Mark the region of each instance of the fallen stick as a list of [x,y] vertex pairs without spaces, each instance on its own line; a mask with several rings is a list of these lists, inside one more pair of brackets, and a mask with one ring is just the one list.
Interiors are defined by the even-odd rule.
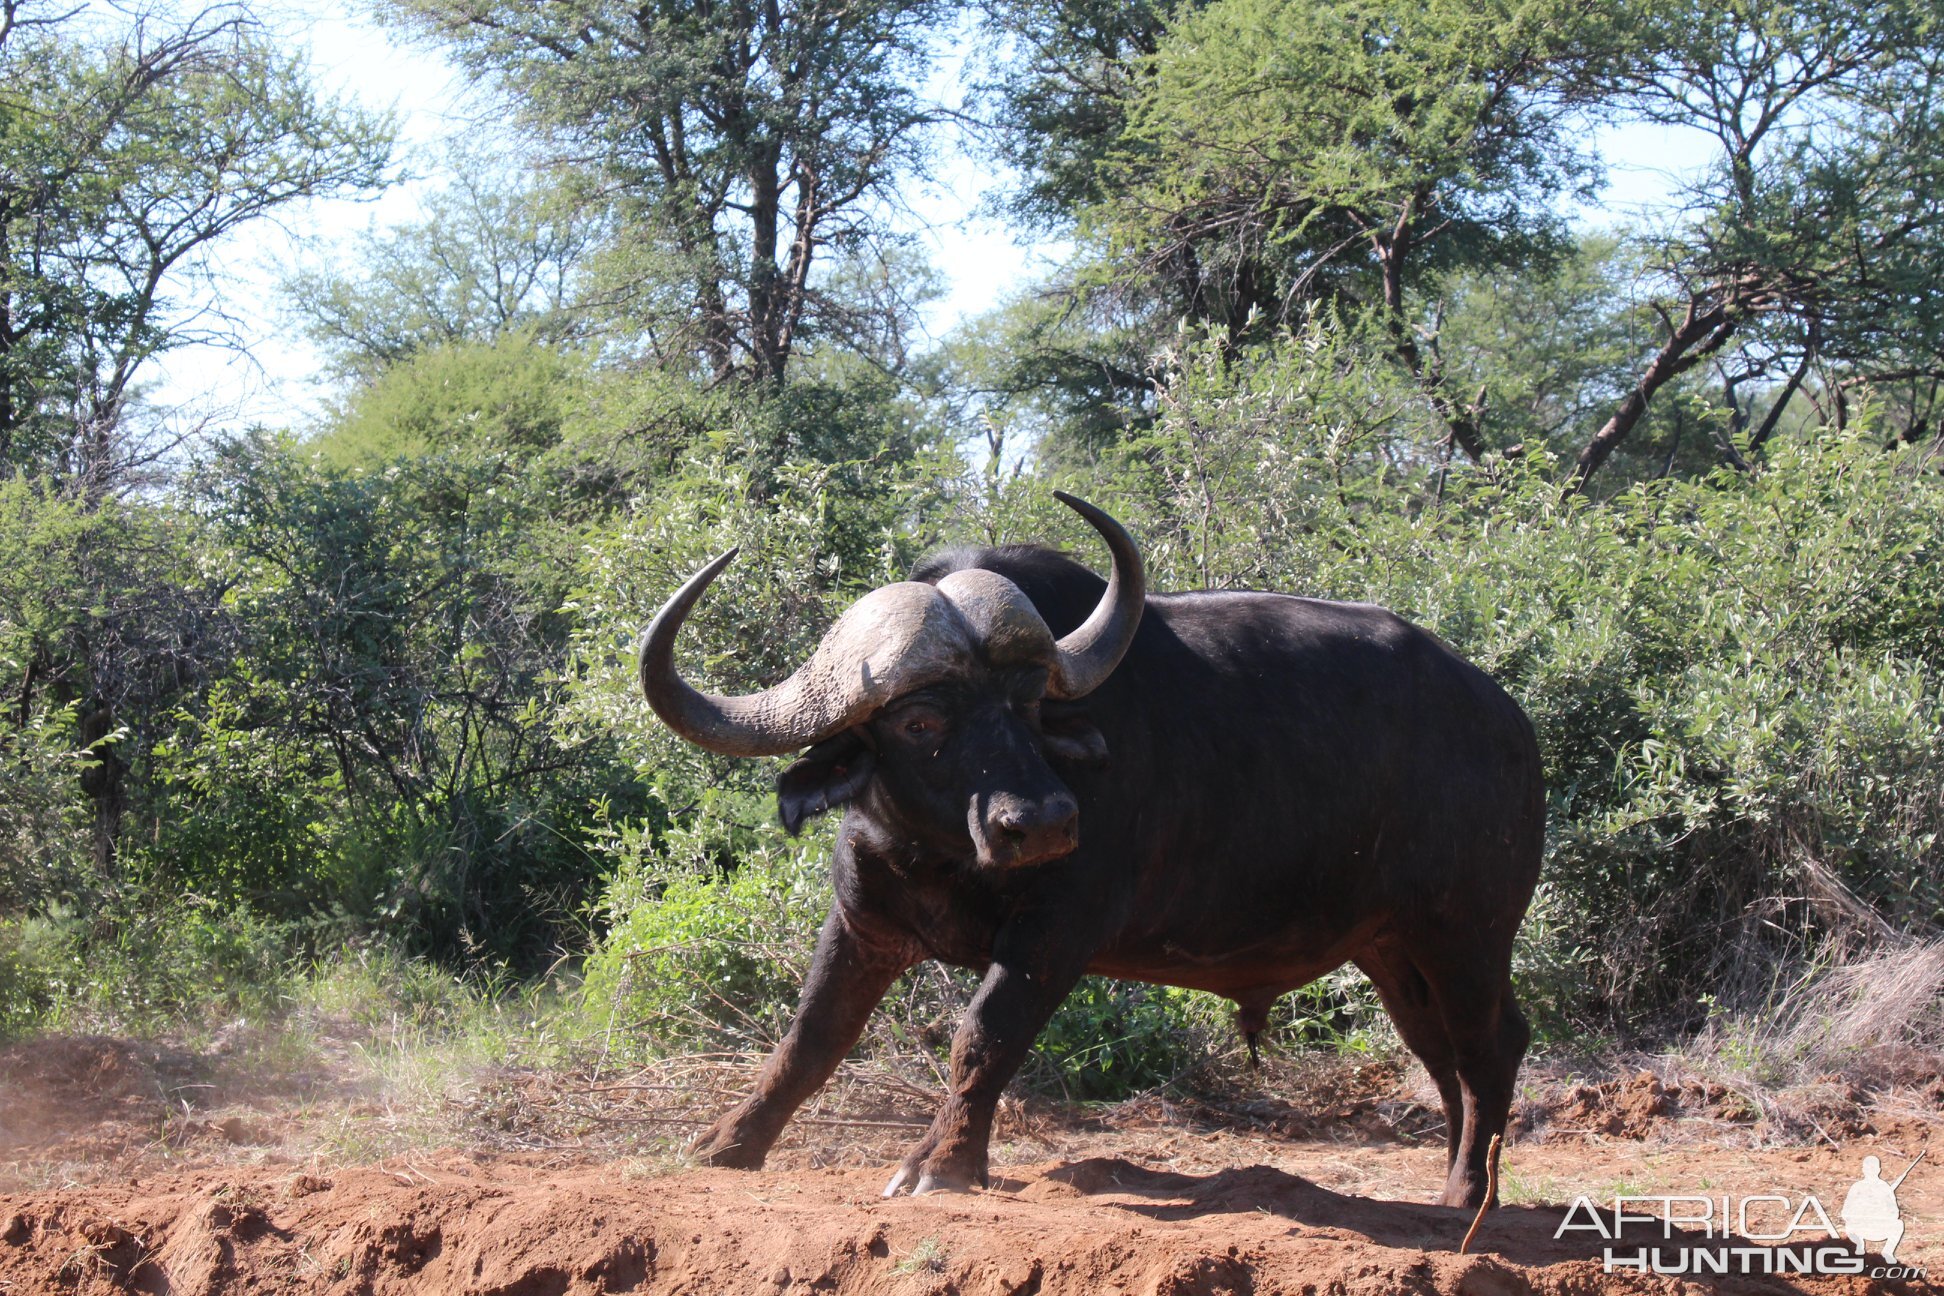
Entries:
[[1492,1137],[1488,1150],[1488,1176],[1487,1191],[1474,1219],[1458,1249],[1458,1255],[1466,1254],[1483,1221],[1484,1216],[1496,1199],[1501,1137],[1496,1132]]

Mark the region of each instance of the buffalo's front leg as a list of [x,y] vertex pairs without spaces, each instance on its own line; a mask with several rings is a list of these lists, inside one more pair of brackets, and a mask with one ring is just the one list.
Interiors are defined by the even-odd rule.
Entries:
[[758,1169],[797,1107],[824,1084],[861,1035],[870,1014],[895,979],[916,961],[900,941],[874,942],[848,924],[834,905],[822,927],[792,1027],[764,1065],[751,1097],[720,1118],[694,1142],[694,1154],[709,1166]]
[[963,1191],[987,1184],[989,1138],[997,1101],[1023,1061],[1034,1039],[1076,982],[1085,963],[1068,957],[994,960],[954,1039],[951,1061],[952,1089],[924,1139],[913,1149],[883,1191],[886,1198],[902,1192]]

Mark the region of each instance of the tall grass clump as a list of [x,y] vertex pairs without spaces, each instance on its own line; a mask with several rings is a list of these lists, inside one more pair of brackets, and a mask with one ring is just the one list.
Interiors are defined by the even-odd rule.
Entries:
[[1768,993],[1716,1011],[1686,1051],[1697,1061],[1732,1074],[1739,1081],[1755,1089],[1841,1075],[1860,1081],[1885,1084],[1934,1082],[1944,1060],[1944,939],[1887,941],[1849,950],[1826,944],[1821,956],[1781,969]]

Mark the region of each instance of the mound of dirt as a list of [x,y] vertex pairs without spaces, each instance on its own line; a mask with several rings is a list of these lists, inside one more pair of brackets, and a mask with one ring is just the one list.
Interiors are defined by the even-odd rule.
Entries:
[[211,1110],[233,1098],[231,1081],[209,1058],[151,1043],[106,1036],[85,1035],[39,1039],[0,1050],[0,1189],[35,1177],[32,1167],[59,1167],[62,1179],[106,1167],[130,1167],[162,1151],[174,1156],[201,1145],[218,1150],[273,1141],[276,1132],[272,1120],[243,1112],[214,1115]]
[[1944,1113],[1944,1079],[1929,1076],[1924,1084],[1872,1092],[1841,1075],[1824,1075],[1809,1083],[1773,1090],[1759,1104],[1747,1094],[1709,1080],[1689,1077],[1671,1082],[1642,1069],[1631,1076],[1598,1083],[1540,1085],[1538,1096],[1521,1102],[1514,1125],[1514,1136],[1534,1132],[1547,1143],[1571,1142],[1590,1137],[1642,1141],[1729,1143],[1739,1133],[1754,1146],[1805,1141],[1833,1146],[1875,1136],[1901,1135],[1913,1126],[1934,1124]]
[[[729,1101],[757,1063],[685,1060],[680,1072],[493,1071],[400,1104],[370,1075],[325,1058],[298,1072],[265,1071],[249,1053],[84,1037],[38,1040],[0,1052],[0,1293],[325,1293],[530,1296],[630,1292],[715,1296],[935,1296],[1004,1293],[1147,1296],[1236,1293],[1463,1293],[1860,1293],[1926,1290],[1918,1285],[1851,1279],[1676,1277],[1604,1272],[1598,1235],[1559,1231],[1566,1205],[1582,1195],[1606,1208],[1617,1194],[1817,1194],[1835,1210],[1869,1154],[1900,1174],[1924,1148],[1944,1145],[1944,1080],[1867,1093],[1836,1076],[1758,1099],[1662,1069],[1530,1081],[1504,1155],[1505,1208],[1487,1216],[1472,1255],[1456,1254],[1469,1217],[1425,1204],[1445,1177],[1442,1110],[1425,1076],[1391,1058],[1276,1064],[1235,1083],[1093,1109],[1007,1098],[995,1131],[995,1189],[967,1197],[879,1200],[887,1169],[929,1120],[937,1095],[888,1071],[849,1069],[790,1126],[764,1174],[680,1170],[680,1146]],[[1944,1170],[1932,1157],[1897,1189],[1908,1232],[1899,1256],[1944,1275]]]
[[96,1104],[147,1096],[156,1073],[156,1051],[119,1037],[82,1035],[50,1037],[0,1050],[0,1087],[0,1112],[10,1112],[19,1094],[61,1091]]
[[1455,1253],[1470,1219],[1461,1211],[1343,1194],[1288,1171],[1260,1164],[1191,1175],[1100,1156],[1010,1170],[984,1194],[880,1200],[883,1169],[631,1174],[630,1163],[552,1164],[531,1159],[480,1160],[454,1156],[331,1172],[207,1170],[84,1190],[0,1198],[0,1291],[206,1293],[303,1291],[438,1296],[564,1296],[569,1293],[757,1293],[763,1296],[1220,1296],[1280,1292],[1369,1296],[1516,1293],[1852,1293],[1915,1290],[1856,1279],[1678,1279],[1606,1275],[1582,1233],[1556,1240],[1559,1207],[1512,1206],[1487,1215],[1472,1255]]
[[1693,1080],[1670,1086],[1652,1072],[1643,1070],[1628,1078],[1594,1085],[1575,1085],[1561,1092],[1546,1113],[1546,1137],[1555,1140],[1594,1135],[1639,1140],[1659,1134],[1668,1123],[1688,1119],[1726,1125],[1752,1125],[1761,1113],[1741,1096],[1719,1084]]

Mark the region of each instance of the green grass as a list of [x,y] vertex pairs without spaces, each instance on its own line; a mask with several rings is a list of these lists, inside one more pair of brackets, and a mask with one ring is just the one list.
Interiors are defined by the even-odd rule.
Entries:
[[893,1266],[893,1272],[902,1276],[943,1272],[949,1257],[946,1250],[937,1237],[928,1237],[919,1242],[915,1248],[897,1261]]

